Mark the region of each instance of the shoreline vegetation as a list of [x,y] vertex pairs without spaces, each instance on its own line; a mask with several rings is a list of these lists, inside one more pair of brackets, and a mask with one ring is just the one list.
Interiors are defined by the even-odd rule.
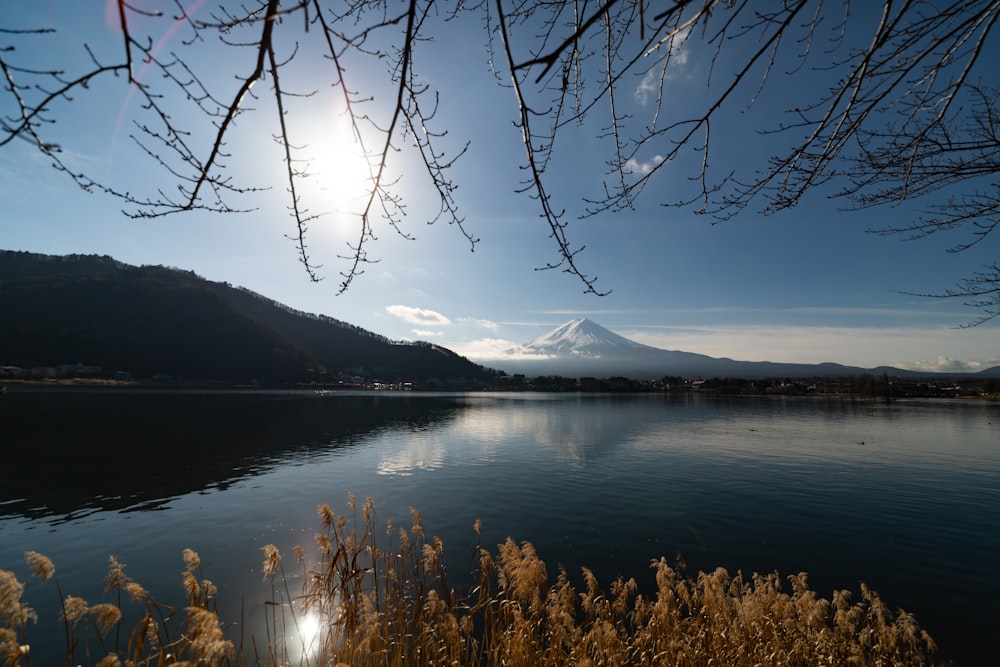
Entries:
[[[650,562],[654,588],[621,577],[605,589],[585,567],[579,589],[563,568],[552,574],[530,542],[505,541],[492,550],[476,542],[474,584],[464,593],[452,588],[443,564],[444,544],[426,533],[419,511],[412,509],[409,528],[380,524],[370,497],[360,504],[350,493],[343,515],[324,504],[317,507],[320,530],[314,535],[314,559],[299,545],[285,556],[273,544],[263,547],[263,575],[271,596],[253,609],[265,616],[263,636],[242,636],[245,620],[219,617],[218,598],[232,593],[219,590],[206,578],[196,551],[183,550],[185,607],[175,608],[159,602],[111,555],[103,601],[87,601],[61,590],[51,559],[29,550],[25,555],[32,576],[45,584],[36,593],[58,596],[63,634],[49,641],[65,641],[65,664],[106,667],[126,665],[237,665],[469,666],[724,665],[935,665],[936,645],[911,614],[892,608],[862,583],[857,601],[848,590],[835,591],[827,600],[809,588],[805,572],[783,577],[776,573],[746,575],[724,571],[688,573],[682,561],[671,566],[663,557]],[[0,665],[30,666],[35,613],[22,598],[24,586],[11,571],[0,570]]]
[[290,390],[313,391],[320,393],[364,390],[417,391],[499,391],[607,393],[695,393],[722,395],[759,396],[765,395],[879,399],[914,398],[980,398],[986,400],[1000,400],[1000,378],[952,377],[934,377],[900,380],[884,376],[863,375],[856,376],[813,378],[725,378],[690,379],[670,376],[654,381],[642,381],[621,377],[599,378],[575,378],[560,376],[541,376],[530,378],[519,376],[507,376],[507,381],[493,386],[479,386],[462,389],[425,386],[407,382],[385,383],[309,383],[286,385],[237,384],[225,382],[194,382],[186,383],[143,381],[95,377],[71,377],[36,379],[0,378],[0,393],[6,393],[7,388],[17,386],[63,388],[79,387],[171,390],[208,389],[233,390]]

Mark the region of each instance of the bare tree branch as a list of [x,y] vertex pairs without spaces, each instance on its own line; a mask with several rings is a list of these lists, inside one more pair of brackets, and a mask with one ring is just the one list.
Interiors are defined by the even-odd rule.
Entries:
[[[461,212],[452,169],[469,148],[468,141],[452,142],[439,110],[452,103],[420,76],[419,55],[436,31],[458,16],[483,16],[495,77],[516,103],[514,123],[523,145],[525,178],[517,191],[533,200],[554,244],[555,259],[542,268],[560,268],[582,282],[587,293],[604,294],[585,270],[569,229],[570,218],[629,212],[650,194],[662,205],[688,207],[720,223],[752,207],[765,214],[793,208],[823,185],[854,209],[926,201],[922,216],[872,231],[914,238],[943,233],[956,234],[952,252],[993,242],[1000,219],[1000,92],[996,68],[986,61],[996,53],[1000,0],[884,0],[877,5],[846,0],[677,0],[651,10],[644,1],[598,0],[457,0],[446,6],[434,0],[412,0],[393,6],[381,0],[253,0],[232,10],[221,0],[192,16],[178,0],[172,18],[115,0],[122,41],[116,58],[84,46],[89,62],[66,64],[73,74],[22,59],[15,44],[52,37],[50,26],[1,27],[0,149],[18,139],[30,143],[82,187],[120,197],[134,217],[160,217],[193,210],[232,212],[248,210],[233,203],[263,187],[236,182],[230,160],[238,139],[234,129],[254,100],[274,110],[272,135],[280,146],[298,257],[311,279],[320,278],[307,251],[309,228],[325,212],[311,213],[301,181],[313,175],[303,155],[308,144],[295,141],[298,107],[288,82],[319,50],[325,82],[332,86],[367,169],[366,196],[356,210],[340,288],[343,292],[363,273],[379,224],[410,240],[414,236],[392,167],[400,150],[411,150],[423,167],[411,172],[436,193],[437,207],[424,221],[448,220],[475,250],[478,239]],[[98,81],[121,76],[140,105],[132,137],[142,154],[160,167],[163,178],[150,195],[134,194],[72,167],[51,131],[66,102]],[[569,207],[552,194],[559,154],[583,132],[605,152],[597,164],[604,181]],[[750,170],[717,163],[732,112],[759,119],[763,101],[771,114],[753,129],[779,147]],[[941,296],[967,297],[988,316],[998,273],[989,267]],[[772,114],[776,79],[795,76],[809,84],[780,114]],[[187,35],[174,52],[163,53],[150,26],[167,23]],[[382,64],[386,76],[374,82],[352,76],[356,59]],[[695,94],[679,81],[696,58],[705,88]],[[696,157],[686,182],[665,181],[669,166]],[[254,97],[255,84],[269,78],[272,96]],[[216,67],[205,67],[198,55],[224,53]]]
[[595,286],[596,277],[587,276],[577,267],[576,256],[586,247],[572,248],[566,234],[567,224],[564,211],[556,211],[552,206],[542,178],[544,169],[541,161],[536,157],[535,144],[536,138],[531,129],[531,117],[535,112],[528,107],[523,96],[511,47],[502,1],[497,0],[496,7],[501,35],[509,69],[511,73],[511,81],[520,111],[519,123],[527,156],[530,177],[525,186],[524,191],[531,191],[542,210],[542,214],[559,249],[561,261],[549,265],[543,268],[550,269],[561,268],[565,271],[579,278],[585,285],[585,292],[603,296],[609,293],[598,291]]

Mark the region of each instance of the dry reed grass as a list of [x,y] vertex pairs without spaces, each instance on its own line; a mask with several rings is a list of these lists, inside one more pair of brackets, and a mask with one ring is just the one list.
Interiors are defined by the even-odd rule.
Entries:
[[[656,585],[652,595],[641,595],[634,579],[617,579],[605,591],[590,570],[583,569],[583,587],[578,591],[562,568],[553,581],[531,543],[508,539],[494,551],[478,546],[477,585],[461,596],[451,587],[442,562],[443,542],[425,534],[421,516],[413,509],[410,528],[379,527],[371,498],[359,506],[351,494],[345,515],[338,515],[326,504],[318,508],[321,530],[315,536],[317,559],[310,564],[302,547],[294,548],[295,566],[303,582],[292,591],[282,555],[274,545],[265,545],[263,570],[272,594],[264,603],[265,636],[228,639],[218,616],[215,586],[202,575],[198,553],[185,549],[182,581],[188,602],[183,612],[157,602],[111,557],[105,586],[115,601],[90,605],[80,597],[63,597],[51,560],[31,551],[25,555],[34,578],[54,581],[61,603],[67,664],[124,665],[365,665],[395,667],[414,665],[483,666],[720,665],[934,665],[935,643],[907,612],[892,610],[864,584],[856,602],[848,591],[835,591],[829,601],[810,590],[805,573],[783,578],[776,573],[746,577],[721,569],[693,576],[661,559],[651,562]],[[29,627],[36,615],[22,600],[23,586],[12,573],[0,569],[0,665],[30,665]],[[123,607],[126,597],[143,608],[138,614]]]

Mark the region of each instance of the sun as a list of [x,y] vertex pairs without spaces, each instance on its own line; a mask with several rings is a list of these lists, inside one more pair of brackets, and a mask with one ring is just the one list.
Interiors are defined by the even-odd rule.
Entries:
[[310,142],[300,151],[304,162],[302,169],[305,176],[302,180],[306,195],[315,208],[338,213],[357,213],[365,204],[370,188],[374,166],[365,152],[365,148],[358,139],[350,122],[343,114],[331,114],[325,118],[311,123],[308,134]]

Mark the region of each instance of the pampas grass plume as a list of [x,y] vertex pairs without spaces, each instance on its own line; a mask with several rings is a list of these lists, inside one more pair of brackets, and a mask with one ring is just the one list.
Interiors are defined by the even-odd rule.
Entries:
[[[270,599],[252,607],[265,615],[266,637],[242,637],[239,647],[228,639],[217,614],[216,585],[196,573],[203,567],[196,551],[184,549],[182,580],[189,602],[182,618],[125,575],[123,566],[112,555],[106,582],[120,602],[89,605],[82,597],[60,596],[67,651],[63,663],[78,664],[80,656],[102,656],[96,667],[160,667],[283,666],[296,664],[291,655],[302,653],[298,664],[369,667],[463,666],[490,667],[594,667],[601,665],[893,665],[916,667],[935,665],[936,645],[911,614],[893,609],[863,583],[857,603],[847,591],[834,591],[829,601],[810,590],[805,572],[783,578],[776,573],[745,575],[721,569],[691,575],[681,560],[674,568],[664,557],[650,562],[655,584],[642,593],[635,579],[617,578],[606,589],[591,570],[582,567],[578,585],[561,565],[554,583],[532,543],[508,538],[492,550],[481,544],[481,521],[475,520],[474,583],[465,595],[451,587],[445,570],[443,541],[426,535],[420,512],[411,508],[411,528],[378,527],[373,500],[367,496],[359,514],[355,495],[347,497],[352,516],[336,515],[328,504],[316,507],[324,531],[314,535],[318,558],[311,564],[303,548],[294,547],[298,573],[286,575],[277,545],[262,546],[264,580],[270,583]],[[24,587],[11,572],[0,570],[0,665],[22,667],[30,664],[27,624],[37,616],[22,600]],[[43,581],[55,577],[52,562],[34,551],[25,555],[33,576]],[[131,629],[121,613],[122,590],[143,606]],[[86,635],[84,619],[90,619],[100,636]],[[105,637],[118,625],[124,642]],[[241,617],[238,629],[258,626]],[[298,637],[308,626],[316,637]]]
[[277,547],[272,544],[268,544],[261,548],[265,555],[263,566],[263,575],[265,579],[272,579],[277,572],[281,563],[281,556]]
[[21,598],[25,586],[18,581],[13,573],[5,570],[0,570],[0,618],[5,626],[13,628],[21,627],[29,620],[37,620],[37,616],[31,608],[22,603]]
[[74,596],[67,596],[63,603],[62,618],[71,628],[84,618],[89,610],[87,602],[82,598]]
[[25,553],[25,558],[32,572],[32,576],[39,579],[43,583],[47,581],[54,576],[55,570],[54,566],[51,560],[45,556],[34,551],[29,551]]
[[109,603],[100,603],[92,606],[88,609],[88,614],[95,623],[99,631],[102,635],[106,635],[121,619],[121,611],[117,605]]
[[190,571],[194,571],[200,567],[200,558],[197,552],[189,548],[185,548],[182,553],[182,557],[186,567]]

